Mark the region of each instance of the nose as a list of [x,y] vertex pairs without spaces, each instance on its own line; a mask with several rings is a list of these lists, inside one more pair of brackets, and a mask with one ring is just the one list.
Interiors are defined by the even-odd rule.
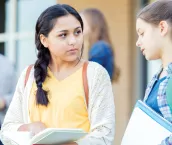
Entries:
[[141,41],[140,43],[139,38],[136,42],[136,46],[139,47],[141,47]]
[[76,43],[76,37],[73,35],[69,37],[68,42],[69,45],[75,45]]

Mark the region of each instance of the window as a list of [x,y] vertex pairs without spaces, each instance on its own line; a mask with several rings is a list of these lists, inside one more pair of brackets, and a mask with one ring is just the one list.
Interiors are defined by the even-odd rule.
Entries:
[[57,0],[5,0],[1,0],[0,3],[0,17],[1,23],[2,21],[4,25],[0,25],[0,53],[2,53],[8,57],[15,65],[18,76],[24,68],[28,65],[34,63],[36,59],[36,51],[34,43],[34,30],[36,22],[37,19],[41,12],[47,8],[47,7],[57,3]]

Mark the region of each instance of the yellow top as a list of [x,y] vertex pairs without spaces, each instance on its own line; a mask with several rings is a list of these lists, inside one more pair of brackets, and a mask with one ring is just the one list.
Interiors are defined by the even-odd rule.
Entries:
[[58,81],[50,70],[49,68],[48,71],[48,76],[44,82],[43,85],[43,89],[47,91],[48,91],[48,96],[49,102],[50,102],[48,106],[36,105],[36,101],[35,96],[37,88],[35,82],[33,83],[29,100],[29,113],[31,121],[32,122],[40,121],[44,123],[48,128],[80,128],[86,131],[87,132],[89,132],[90,127],[90,123],[88,117],[87,107],[86,107],[84,90],[82,76],[82,66],[81,68],[77,70],[77,71],[61,81]]

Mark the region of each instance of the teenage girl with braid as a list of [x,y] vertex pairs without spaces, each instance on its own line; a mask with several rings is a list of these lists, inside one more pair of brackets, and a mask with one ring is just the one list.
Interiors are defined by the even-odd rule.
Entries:
[[[29,131],[35,134],[47,128],[81,128],[89,134],[80,140],[71,143],[67,143],[67,145],[111,145],[114,138],[114,126],[115,122],[114,101],[111,83],[108,73],[102,66],[94,62],[87,62],[81,58],[83,50],[83,23],[81,17],[75,9],[68,5],[57,4],[46,9],[40,16],[37,21],[35,36],[35,42],[38,53],[37,60],[31,70],[26,85],[25,84],[25,80],[28,68],[24,70],[19,79],[14,96],[2,126],[2,140],[5,145],[12,144],[12,142],[3,136],[4,131]],[[82,76],[83,68],[87,64],[88,64],[86,72],[87,76],[89,94],[88,105],[86,101]]]

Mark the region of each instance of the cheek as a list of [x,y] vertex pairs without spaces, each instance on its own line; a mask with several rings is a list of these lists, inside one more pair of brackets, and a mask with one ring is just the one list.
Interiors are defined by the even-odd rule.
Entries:
[[149,58],[149,60],[155,60],[160,58],[160,51],[161,53],[159,46],[158,47],[157,43],[153,43],[152,41],[152,45],[151,43],[148,51],[147,49],[147,55]]
[[61,55],[61,54],[65,53],[66,49],[66,45],[65,45],[64,41],[57,41],[57,40],[49,44],[49,48],[50,52],[56,55],[57,56]]
[[83,36],[79,37],[78,36],[77,43],[78,47],[81,48],[83,44],[83,38],[84,40]]

